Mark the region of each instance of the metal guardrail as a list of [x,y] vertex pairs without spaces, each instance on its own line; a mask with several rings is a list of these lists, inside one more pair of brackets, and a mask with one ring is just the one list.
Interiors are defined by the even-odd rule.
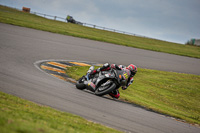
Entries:
[[[135,36],[140,37],[149,38],[151,37],[148,37],[132,33],[118,30],[110,28],[100,26],[92,24],[87,23],[79,22],[82,23],[83,26],[86,26],[92,28],[103,30],[114,32],[123,34]],[[43,17],[49,19],[58,21],[67,22],[66,18],[64,18],[56,16],[45,14],[36,12],[32,12],[32,10],[30,13]]]
[[[148,37],[132,33],[118,30],[110,28],[106,28],[106,27],[99,26],[92,24],[80,22],[83,26],[85,26],[97,29],[109,31],[118,33],[123,34],[134,36],[146,38],[150,38],[150,37]],[[50,15],[42,13],[30,11],[31,14],[33,14],[49,19],[58,21],[67,22],[66,18],[64,18],[57,16]],[[21,11],[23,10],[16,8],[15,8],[14,9]],[[155,39],[153,38],[151,38],[151,39]]]

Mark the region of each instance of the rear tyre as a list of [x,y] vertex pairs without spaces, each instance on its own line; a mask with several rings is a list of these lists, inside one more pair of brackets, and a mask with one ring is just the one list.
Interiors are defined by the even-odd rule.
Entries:
[[86,85],[84,83],[84,76],[78,80],[76,84],[76,88],[82,90],[86,88]]

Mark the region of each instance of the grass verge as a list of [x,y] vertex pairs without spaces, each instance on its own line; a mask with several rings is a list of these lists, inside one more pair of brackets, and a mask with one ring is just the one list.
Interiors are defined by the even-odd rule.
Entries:
[[91,122],[88,121],[78,116],[63,112],[56,110],[46,106],[36,104],[14,96],[0,92],[0,132],[3,133],[10,133],[15,132],[26,133],[24,132],[32,133],[49,132],[58,133],[71,132],[69,133],[78,132],[95,132],[100,133],[105,132],[109,133],[114,132],[120,132],[118,131],[102,125]]
[[[200,76],[188,74],[184,74],[171,72],[167,72],[155,70],[144,69],[138,68],[138,72],[135,76],[133,84],[125,91],[120,89],[121,96],[120,98],[121,100],[140,105],[146,108],[165,114],[178,118],[185,120],[190,123],[192,123],[200,125],[200,103],[199,105],[200,99]],[[75,67],[68,68],[66,72],[69,76],[77,80],[88,71],[88,67],[84,67],[74,66]]]
[[74,24],[56,21],[47,19],[31,14],[22,12],[11,8],[5,7],[0,5],[0,22],[15,25],[46,31],[67,35],[84,38],[101,41],[116,44],[125,46],[138,48],[167,53],[198,58],[200,58],[200,47],[187,45],[183,45],[175,43],[153,39],[127,35],[118,33],[101,30],[96,29],[78,25]]

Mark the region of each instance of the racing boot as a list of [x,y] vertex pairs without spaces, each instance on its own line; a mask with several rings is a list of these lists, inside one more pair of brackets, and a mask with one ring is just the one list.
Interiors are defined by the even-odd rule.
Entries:
[[115,90],[114,90],[110,93],[108,94],[114,99],[118,99],[120,96],[119,90],[117,89]]

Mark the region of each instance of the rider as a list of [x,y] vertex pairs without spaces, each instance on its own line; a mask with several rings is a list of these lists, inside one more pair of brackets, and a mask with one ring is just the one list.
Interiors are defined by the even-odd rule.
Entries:
[[[128,71],[128,81],[126,85],[124,86],[122,86],[123,91],[124,90],[127,89],[128,86],[131,85],[134,80],[133,78],[137,71],[137,67],[135,65],[131,64],[127,67],[123,65],[119,65],[119,66],[115,64],[111,64],[111,65],[107,63],[106,62],[103,66],[97,69],[93,70],[90,74],[91,75],[93,75],[101,71],[106,71],[111,69],[111,68],[115,69],[120,70]],[[112,97],[118,99],[120,96],[119,90],[117,89],[108,94]]]

